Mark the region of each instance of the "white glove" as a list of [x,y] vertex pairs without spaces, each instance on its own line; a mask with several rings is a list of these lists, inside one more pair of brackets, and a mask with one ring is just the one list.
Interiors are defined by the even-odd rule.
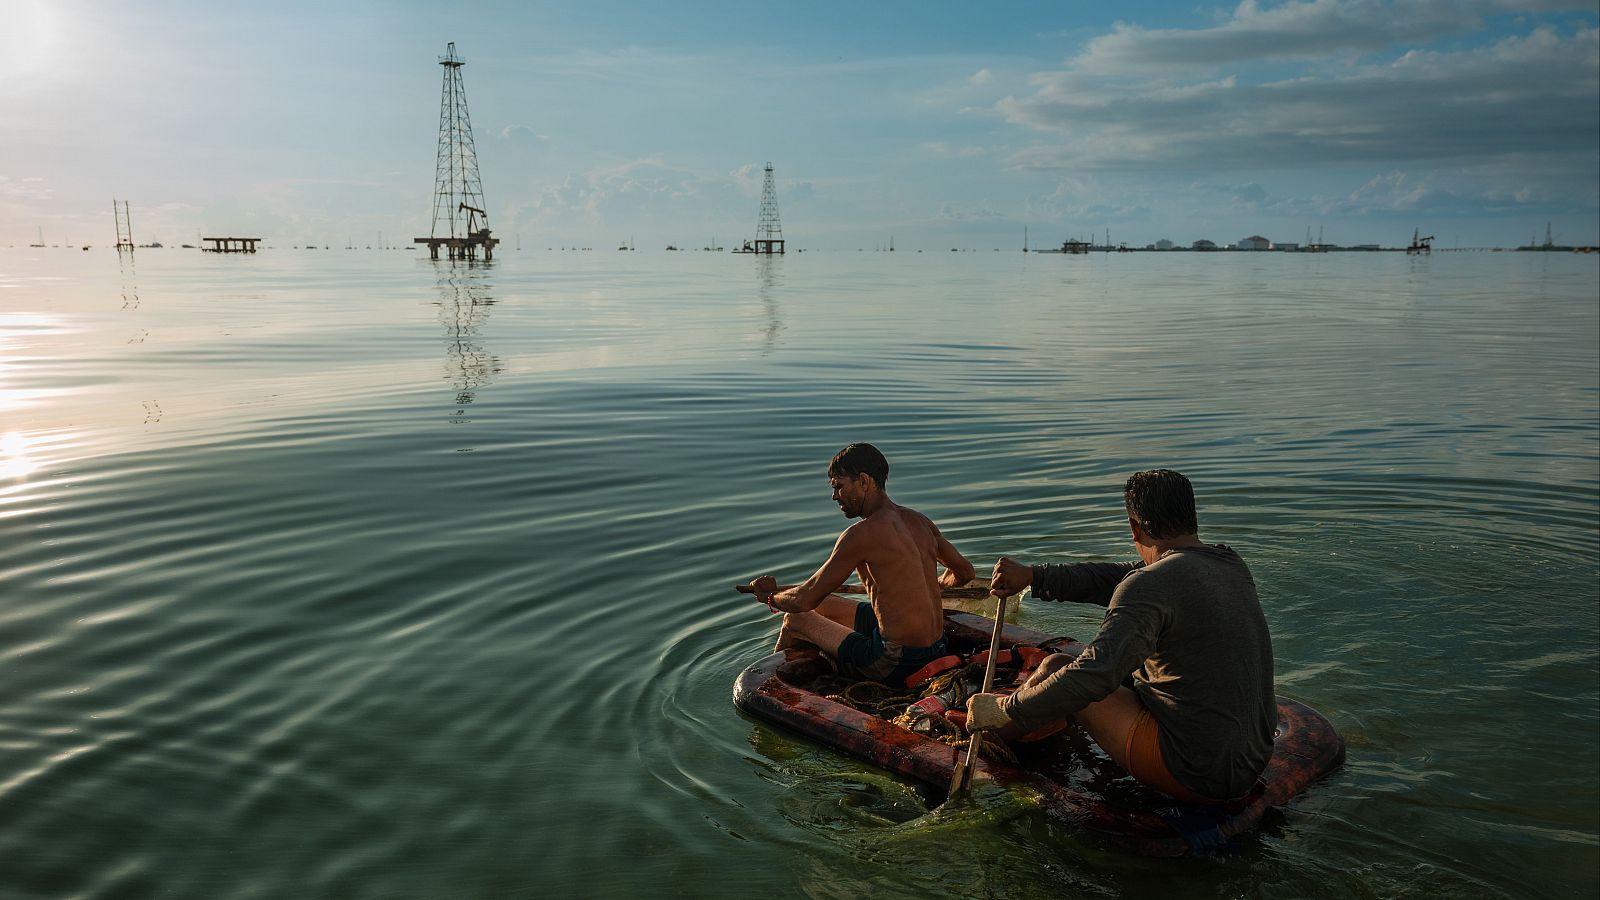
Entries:
[[999,704],[1000,696],[992,693],[977,693],[967,699],[967,730],[970,732],[996,730],[1010,724],[1012,720]]

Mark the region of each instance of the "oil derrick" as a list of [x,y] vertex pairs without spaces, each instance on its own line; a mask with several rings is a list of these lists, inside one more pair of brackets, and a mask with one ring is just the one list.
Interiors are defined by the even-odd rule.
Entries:
[[113,199],[113,208],[117,237],[116,248],[120,254],[124,249],[131,253],[135,247],[131,234],[131,222],[127,201],[118,201]]
[[773,166],[769,161],[764,168],[764,181],[760,211],[756,236],[750,252],[769,254],[781,254],[785,252],[777,201]]
[[1420,236],[1420,229],[1415,229],[1413,239],[1411,243],[1406,250],[1407,255],[1431,255],[1431,244],[1434,239],[1432,235],[1424,237]]
[[442,245],[449,259],[476,259],[477,248],[482,247],[484,261],[492,260],[492,252],[499,240],[492,238],[484,206],[481,182],[461,71],[465,61],[456,54],[454,42],[449,42],[446,54],[437,60],[444,69],[437,152],[432,230],[430,237],[414,239],[414,243],[428,244],[431,258],[437,259]]

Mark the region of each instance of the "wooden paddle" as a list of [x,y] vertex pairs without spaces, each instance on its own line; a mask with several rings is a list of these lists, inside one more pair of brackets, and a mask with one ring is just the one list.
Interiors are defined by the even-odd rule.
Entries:
[[[983,736],[981,731],[972,731],[965,759],[959,761],[953,772],[946,803],[970,789],[981,747]],[[997,602],[992,638],[981,693],[989,693],[992,687],[1002,632],[1006,598],[1000,597]]]
[[[983,599],[990,596],[989,588],[984,586],[972,586],[970,587],[948,587],[942,588],[942,597],[948,599]],[[831,593],[857,595],[866,595],[866,588],[860,584],[845,584],[836,589]],[[741,583],[733,585],[737,591],[748,594],[754,592],[748,584]],[[780,585],[777,590],[786,590],[799,585]]]

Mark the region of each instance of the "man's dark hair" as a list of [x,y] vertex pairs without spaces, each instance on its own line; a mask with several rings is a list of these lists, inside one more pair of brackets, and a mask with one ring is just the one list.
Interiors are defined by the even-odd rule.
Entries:
[[1184,475],[1172,470],[1158,469],[1138,472],[1129,477],[1125,485],[1124,497],[1127,514],[1137,522],[1146,534],[1156,539],[1169,539],[1198,532],[1196,507],[1192,485]]
[[827,473],[829,477],[852,477],[864,474],[870,476],[881,490],[886,485],[889,468],[887,460],[877,448],[867,443],[854,443],[845,447],[832,458]]

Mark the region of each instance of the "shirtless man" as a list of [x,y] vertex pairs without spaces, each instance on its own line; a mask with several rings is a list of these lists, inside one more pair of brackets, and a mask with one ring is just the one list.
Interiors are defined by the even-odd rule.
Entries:
[[[840,664],[841,670],[888,684],[903,685],[905,677],[949,652],[944,639],[941,587],[966,585],[974,576],[974,567],[946,540],[928,517],[893,502],[885,491],[889,463],[871,444],[857,443],[840,450],[827,468],[833,498],[847,518],[860,518],[840,535],[827,561],[803,584],[780,591],[775,577],[766,574],[749,583],[753,594],[772,609],[786,613],[775,650],[784,650],[802,641],[815,645]],[[853,572],[858,573],[871,602],[854,601],[832,594]],[[936,575],[938,564],[946,566],[942,575]]]

